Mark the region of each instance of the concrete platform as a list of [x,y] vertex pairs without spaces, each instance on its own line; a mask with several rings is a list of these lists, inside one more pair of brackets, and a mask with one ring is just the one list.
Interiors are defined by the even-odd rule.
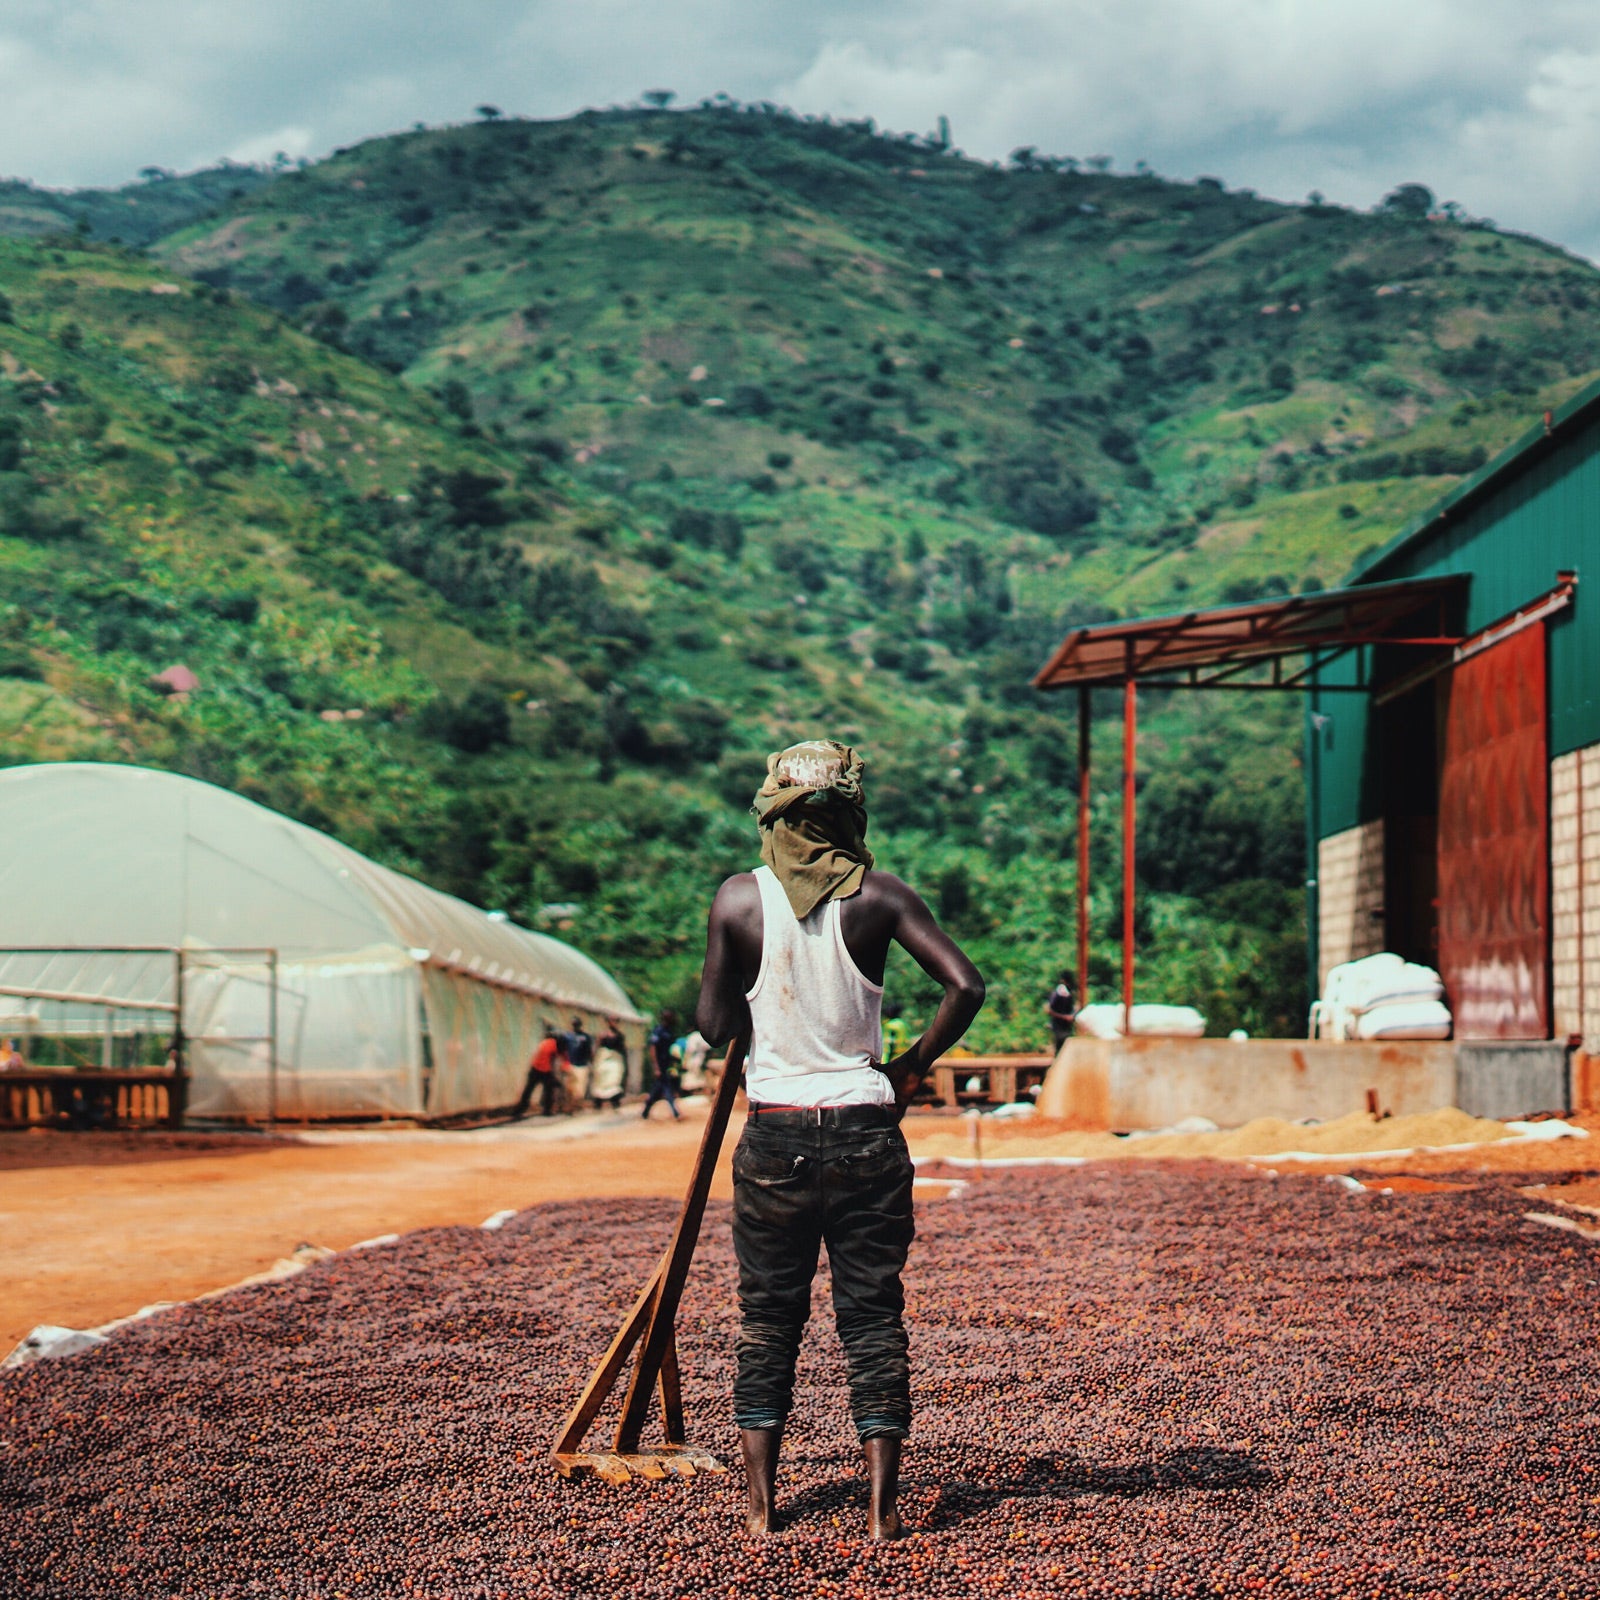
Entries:
[[[1368,1091],[1376,1091],[1380,1110],[1402,1115],[1458,1104],[1457,1047],[1453,1041],[1389,1043],[1155,1038],[1108,1041],[1074,1037],[1066,1042],[1048,1073],[1037,1104],[1040,1115],[1072,1121],[1086,1128],[1120,1131],[1171,1126],[1189,1117],[1204,1117],[1223,1127],[1240,1125],[1259,1117],[1328,1120],[1367,1108]],[[1526,1106],[1523,1110],[1556,1109],[1552,1106]]]

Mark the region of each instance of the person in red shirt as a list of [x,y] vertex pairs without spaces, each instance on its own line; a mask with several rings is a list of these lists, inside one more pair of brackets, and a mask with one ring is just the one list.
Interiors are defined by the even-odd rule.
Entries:
[[546,1027],[543,1038],[533,1053],[524,1086],[514,1113],[515,1118],[520,1119],[527,1114],[534,1093],[537,1089],[542,1096],[541,1116],[553,1115],[554,1099],[557,1083],[557,1066],[563,1058],[560,1044],[554,1029]]

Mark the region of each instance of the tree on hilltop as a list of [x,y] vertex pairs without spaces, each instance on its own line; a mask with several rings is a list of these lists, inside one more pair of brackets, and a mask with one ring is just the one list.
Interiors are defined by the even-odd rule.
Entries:
[[503,111],[498,107],[488,103],[479,105],[475,109],[476,115],[485,122],[494,122],[503,118]]
[[655,89],[644,92],[641,98],[647,104],[657,110],[665,110],[676,98],[675,91],[664,89]]
[[1400,217],[1410,220],[1424,220],[1433,209],[1435,201],[1433,191],[1421,183],[1411,182],[1399,186],[1384,197],[1379,209],[1383,214]]

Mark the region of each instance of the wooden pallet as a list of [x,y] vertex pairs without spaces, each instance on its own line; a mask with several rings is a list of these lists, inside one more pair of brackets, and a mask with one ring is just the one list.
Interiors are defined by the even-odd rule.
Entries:
[[[956,1107],[968,1103],[1007,1104],[1013,1102],[1031,1086],[1043,1083],[1053,1060],[1051,1056],[1040,1054],[988,1057],[943,1058],[935,1064],[933,1075],[937,1099],[947,1107]],[[983,1086],[976,1093],[959,1086],[975,1076]]]
[[[578,1397],[551,1450],[551,1462],[563,1477],[595,1476],[616,1485],[635,1477],[651,1479],[726,1471],[711,1453],[687,1444],[675,1332],[675,1318],[699,1234],[712,1176],[744,1070],[745,1044],[739,1040],[729,1053],[703,1134],[683,1206],[671,1242]],[[583,1441],[636,1346],[638,1353],[610,1451],[583,1450]],[[640,1445],[653,1391],[658,1392],[665,1443],[656,1447]]]

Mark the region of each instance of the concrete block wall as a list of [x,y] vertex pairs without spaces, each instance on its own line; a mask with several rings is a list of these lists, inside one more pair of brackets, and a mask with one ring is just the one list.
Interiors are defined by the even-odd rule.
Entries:
[[1368,1092],[1375,1093],[1382,1108],[1396,1114],[1423,1113],[1454,1104],[1472,1115],[1507,1119],[1595,1104],[1600,1058],[1569,1056],[1558,1041],[1341,1041],[1181,1039],[1145,1037],[1110,1041],[1076,1036],[1065,1042],[1049,1071],[1037,1102],[1038,1114],[1082,1128],[1124,1131],[1170,1127],[1187,1117],[1206,1117],[1223,1127],[1236,1127],[1260,1117],[1329,1120],[1366,1109]]
[[[1384,837],[1382,820],[1375,820],[1320,840],[1318,850],[1318,946],[1319,990],[1333,966],[1384,950],[1385,933],[1384,910]],[[1600,763],[1595,772],[1600,780]]]
[[1553,1032],[1557,1040],[1582,1034],[1587,1052],[1600,1051],[1600,745],[1593,745],[1554,759],[1551,766],[1551,888],[1553,992]]

